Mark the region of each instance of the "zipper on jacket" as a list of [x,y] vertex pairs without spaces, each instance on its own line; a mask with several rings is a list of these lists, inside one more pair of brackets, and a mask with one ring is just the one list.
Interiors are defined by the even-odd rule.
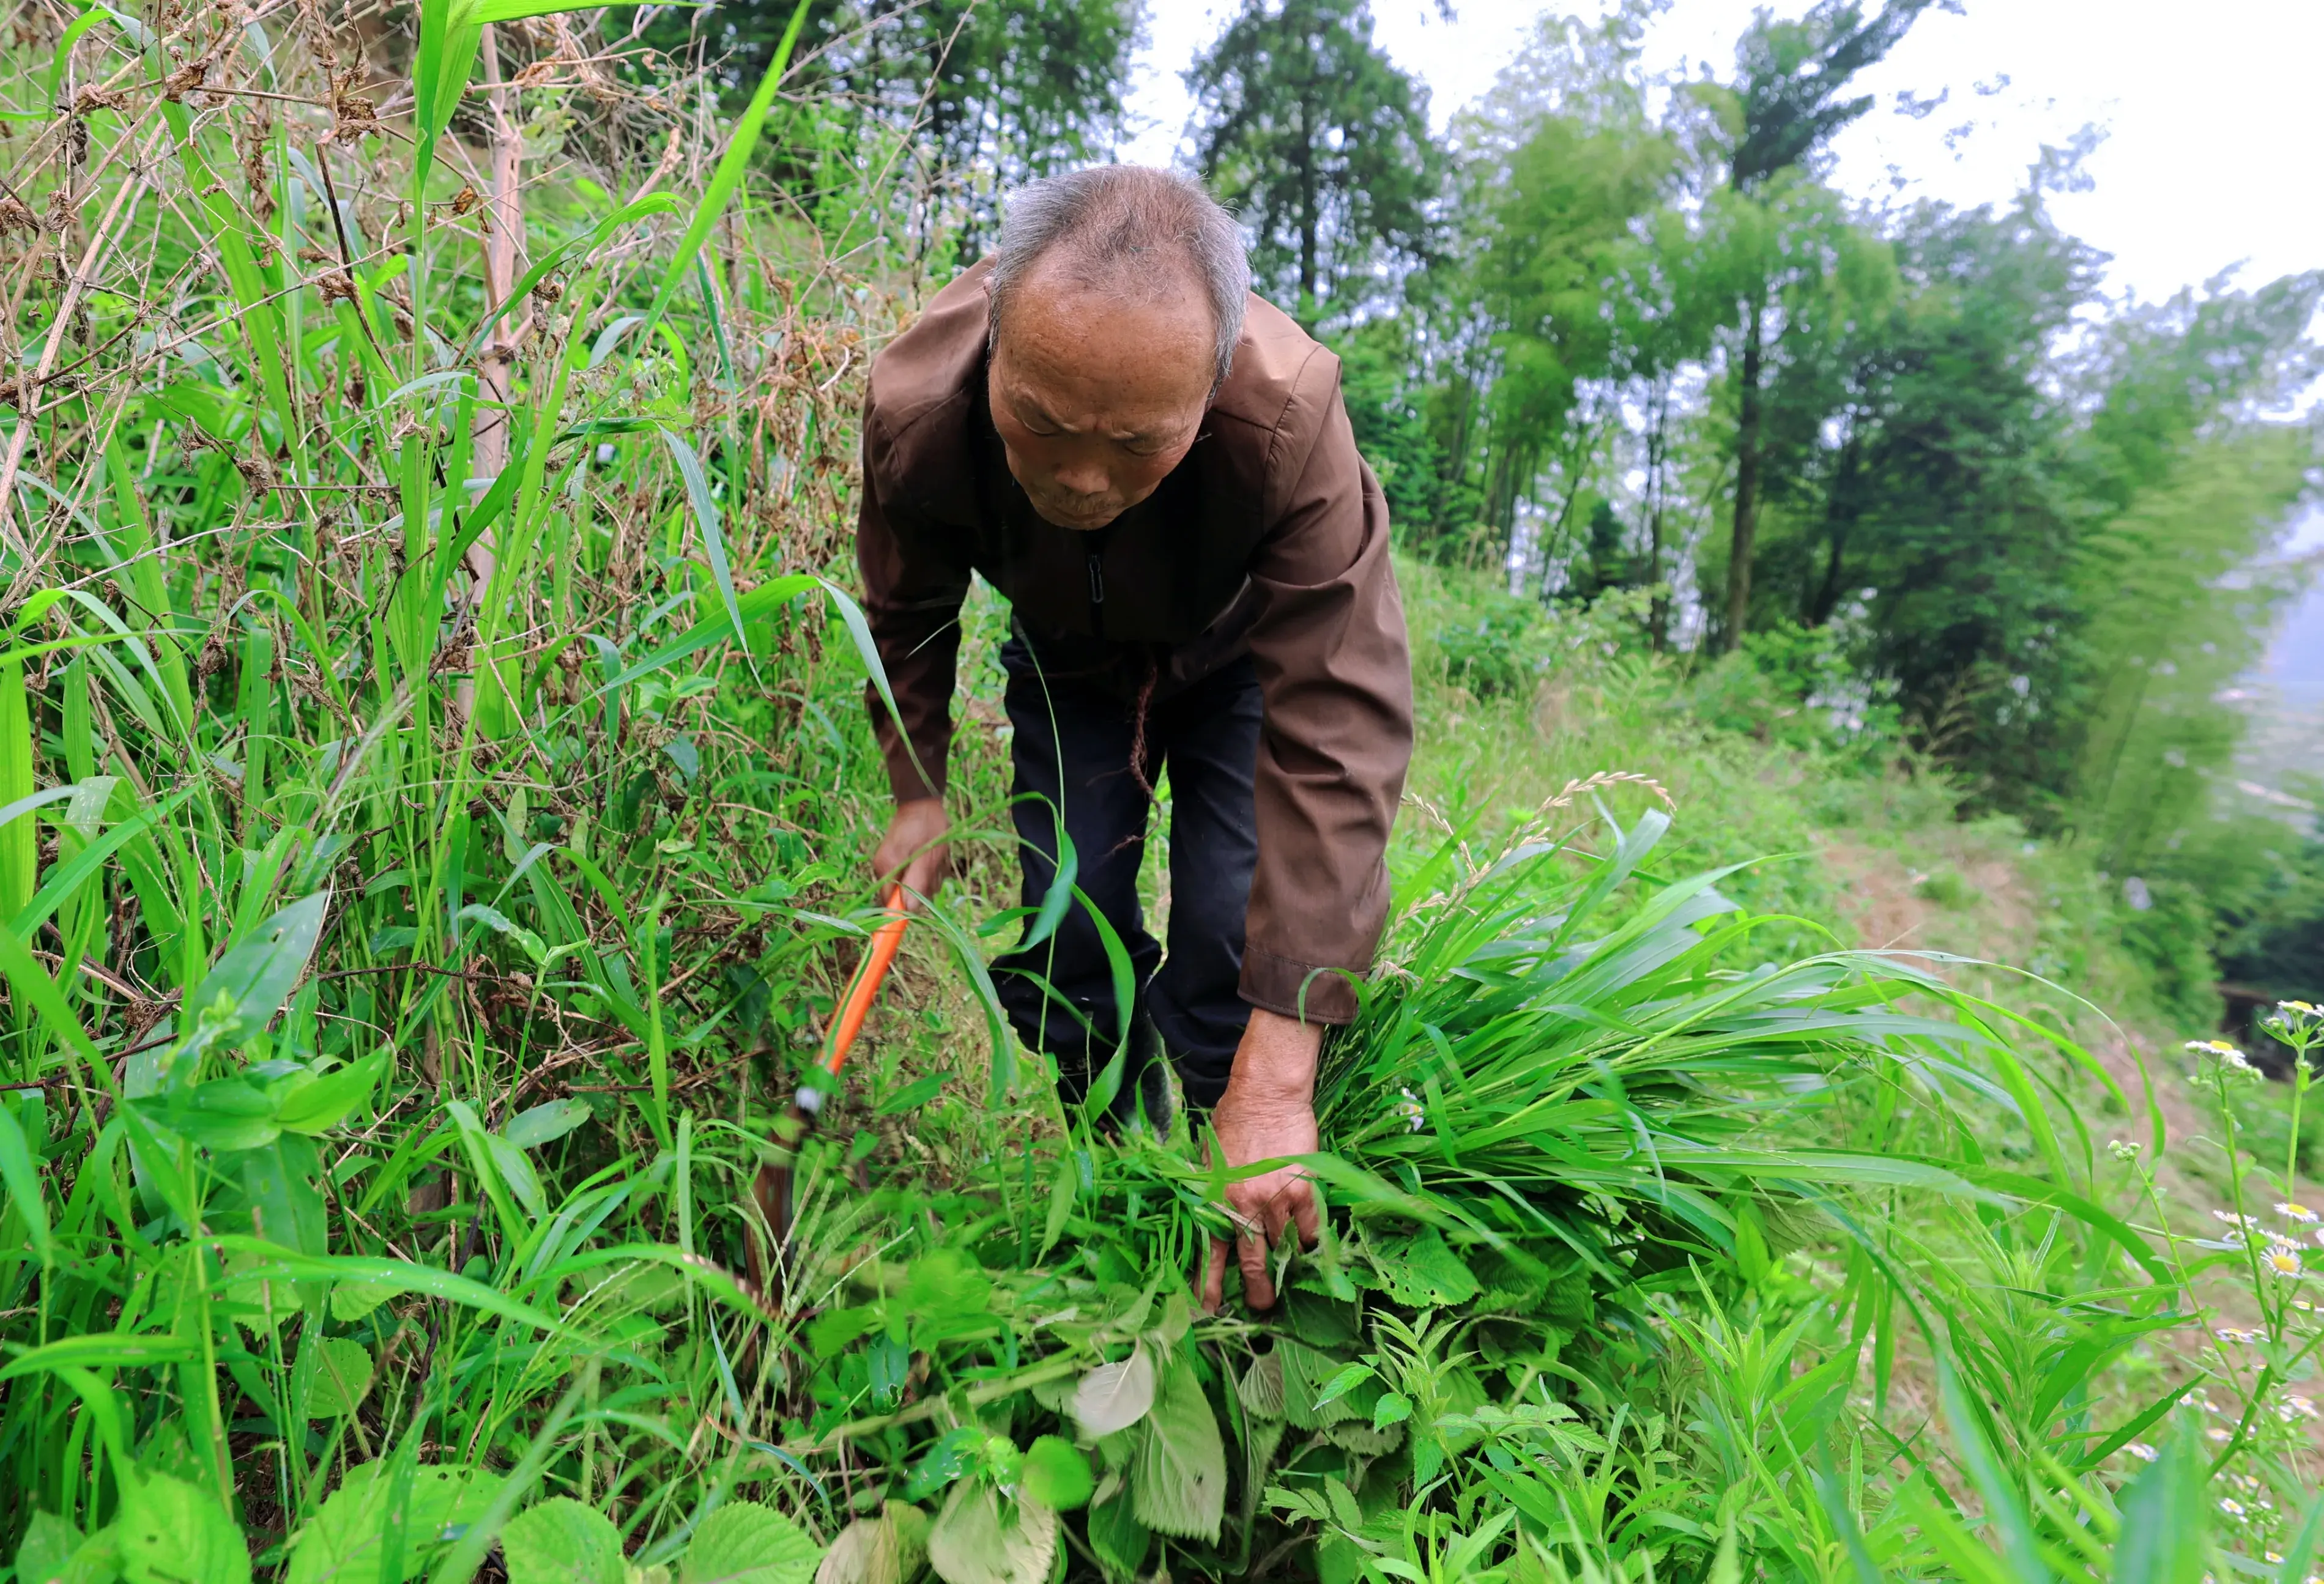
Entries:
[[1102,566],[1102,541],[1086,554],[1086,566],[1093,635],[1102,640],[1104,636],[1103,605],[1105,597],[1105,587]]

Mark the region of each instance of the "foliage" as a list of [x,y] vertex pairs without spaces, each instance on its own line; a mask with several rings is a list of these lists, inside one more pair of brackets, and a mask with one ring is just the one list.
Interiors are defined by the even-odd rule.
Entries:
[[[780,1107],[870,920],[861,841],[884,795],[859,703],[863,652],[844,585],[853,398],[926,239],[861,229],[891,195],[802,212],[753,151],[846,124],[827,101],[778,110],[779,57],[709,148],[687,143],[718,83],[657,80],[567,167],[461,106],[463,53],[492,25],[510,124],[617,87],[492,0],[420,16],[409,146],[330,76],[341,44],[315,14],[21,17],[6,103],[46,123],[11,181],[55,222],[0,226],[21,272],[22,367],[7,432],[0,696],[0,1450],[20,1498],[0,1514],[0,1545],[22,1579],[471,1579],[683,1584],[1017,1584],[1168,1577],[1502,1580],[1857,1576],[2144,1579],[2312,1562],[2303,1395],[2318,1346],[2291,1229],[2316,1024],[2288,1006],[2274,1025],[2298,1057],[2281,1136],[2244,1128],[2255,1082],[2224,1054],[2194,1057],[2220,1147],[2098,1140],[2151,1108],[2080,1044],[2064,991],[1976,994],[1967,965],[1835,944],[1833,876],[1757,855],[1812,849],[1822,819],[1951,824],[1952,792],[1841,736],[1725,720],[1727,681],[1821,708],[1845,634],[1772,629],[1719,674],[1691,669],[1599,527],[1634,504],[1611,488],[1573,497],[1596,578],[1554,608],[1407,560],[1425,743],[1395,848],[1396,930],[1321,1091],[1330,1237],[1313,1255],[1284,1249],[1285,1312],[1196,1314],[1185,1280],[1225,1220],[1200,1128],[1109,1137],[1014,1053],[991,1007],[983,948],[1008,926],[1002,740],[962,732],[963,879],[928,916],[819,1134],[784,1138]],[[798,1233],[767,1289],[742,1282],[750,1174],[779,1145],[803,1167]],[[521,183],[528,275],[493,285],[467,170],[501,159]],[[2114,903],[2074,892],[2043,937],[2094,989]],[[2162,433],[2280,465],[2205,386]],[[2297,349],[2202,326],[2156,337],[2262,374]],[[2170,1200],[2189,1154],[2222,1183],[2224,1223]],[[2186,445],[2161,443],[2126,513],[2188,482]],[[2088,444],[2145,446],[2129,396]],[[1675,393],[1674,364],[1641,358],[1619,376]],[[1436,423],[1442,406],[1376,394],[1374,410]],[[1002,622],[987,601],[969,617],[982,655]]]
[[1425,90],[1373,44],[1368,0],[1248,0],[1185,78],[1198,104],[1192,129],[1195,164],[1222,204],[1241,216],[1253,235],[1253,276],[1304,322],[1347,318],[1379,291],[1391,264],[1424,261],[1433,251],[1431,204],[1437,193],[1441,152],[1427,130]]
[[[1359,432],[1381,456],[1406,546],[1441,563],[1508,566],[1514,591],[1564,606],[1615,588],[1662,588],[1646,622],[1655,645],[1711,658],[1798,627],[1827,633],[1849,678],[1830,694],[1897,710],[1913,745],[1960,779],[1977,812],[2005,811],[2042,836],[2089,842],[2098,867],[2125,877],[2170,873],[2176,851],[2202,844],[2244,723],[2218,704],[2310,569],[2268,557],[2314,478],[2315,426],[2284,416],[2316,368],[2313,277],[2239,287],[2226,277],[2159,305],[2107,299],[2098,256],[2056,225],[2046,195],[2078,187],[2088,138],[2044,154],[2013,202],[1975,209],[1851,203],[1822,180],[1828,138],[1871,108],[1851,78],[1894,47],[1925,6],[1823,5],[1754,22],[1727,79],[1652,77],[1639,64],[1654,7],[1624,5],[1598,22],[1550,18],[1487,98],[1454,118],[1443,255],[1407,280],[1404,314],[1343,335]],[[2229,906],[2227,892],[2189,868],[2201,901],[2155,964],[2184,982],[2188,1016],[2202,999],[2204,913]],[[1729,723],[1777,717],[1787,701],[1748,702],[1762,664],[1705,675]],[[1925,115],[1938,101],[1904,96],[1900,112]]]
[[[851,204],[890,187],[899,165],[914,177],[919,200],[935,210],[919,223],[948,233],[955,252],[971,260],[993,239],[1001,193],[1023,181],[1102,158],[1120,135],[1139,12],[1126,0],[809,0],[798,83],[812,97],[795,117],[794,136],[770,156],[794,198],[814,202],[835,189]],[[796,9],[792,0],[718,0],[715,5],[660,15],[646,33],[661,49],[710,67],[730,107],[738,108],[762,77]]]

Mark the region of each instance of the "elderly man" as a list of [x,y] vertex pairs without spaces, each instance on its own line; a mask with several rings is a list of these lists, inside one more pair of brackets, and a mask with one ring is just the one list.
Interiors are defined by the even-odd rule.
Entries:
[[[859,553],[867,611],[889,675],[902,730],[875,694],[870,702],[898,806],[873,865],[926,896],[941,878],[958,610],[974,571],[1010,600],[1013,633],[1002,650],[1027,906],[1042,904],[1058,871],[1061,828],[1077,864],[1075,882],[1127,951],[1133,994],[1130,1095],[1167,1130],[1158,1053],[1176,1066],[1189,1102],[1206,1107],[1230,1166],[1296,1156],[1318,1147],[1312,1093],[1323,1028],[1351,1020],[1384,922],[1388,888],[1382,857],[1412,748],[1409,663],[1381,490],[1357,450],[1339,391],[1338,360],[1255,295],[1236,225],[1194,182],[1162,171],[1113,165],[1034,183],[1011,196],[995,254],[964,272],[873,363],[864,427]],[[1048,939],[1020,946],[995,965],[1003,1004],[1027,1042],[1052,1055],[1073,1095],[1115,1047],[1121,1011],[1102,926],[1077,902]],[[1312,1243],[1318,1214],[1308,1181],[1286,1166],[1229,1187],[1247,1298],[1262,1309],[1275,1301],[1265,1254],[1289,1224]],[[1167,773],[1170,787],[1168,953],[1142,926],[1137,885],[1153,784]],[[1227,1255],[1213,1248],[1203,1298],[1219,1304]]]

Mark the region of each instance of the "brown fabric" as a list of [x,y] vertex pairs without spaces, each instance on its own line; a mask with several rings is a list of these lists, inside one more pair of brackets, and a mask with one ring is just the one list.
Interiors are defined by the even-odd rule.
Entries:
[[1095,534],[1043,522],[1010,474],[985,404],[985,262],[955,280],[873,363],[865,421],[858,553],[868,616],[890,677],[902,732],[874,692],[869,704],[898,798],[941,795],[949,751],[961,604],[973,570],[1002,593],[1046,660],[1134,695],[1151,670],[1163,698],[1246,652],[1253,656],[1266,705],[1255,787],[1259,852],[1249,907],[1241,993],[1250,1004],[1331,1024],[1351,1020],[1357,1002],[1350,979],[1370,970],[1388,904],[1384,851],[1411,753],[1412,703],[1406,627],[1390,563],[1387,509],[1376,479],[1357,451],[1339,390],[1339,361],[1277,309],[1252,297],[1232,370],[1191,451],[1148,500]]

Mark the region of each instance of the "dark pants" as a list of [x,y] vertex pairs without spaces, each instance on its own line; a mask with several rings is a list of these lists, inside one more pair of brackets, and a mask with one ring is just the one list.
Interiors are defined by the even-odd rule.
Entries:
[[[1137,890],[1149,801],[1130,769],[1137,707],[1101,683],[1039,672],[1022,638],[1012,638],[1001,649],[1013,738],[1015,824],[1021,842],[1024,905],[1040,907],[1057,870],[1056,833],[1060,818],[1078,860],[1077,887],[1106,917],[1126,951],[1135,987],[1130,1069],[1151,1054],[1139,1020],[1147,1018],[1193,1103],[1209,1107],[1222,1092],[1250,1010],[1238,995],[1249,894],[1257,852],[1253,787],[1262,699],[1249,657],[1148,707],[1145,726],[1146,778],[1154,783],[1167,769],[1171,792],[1168,953],[1144,927]],[[1120,1024],[1111,969],[1096,924],[1077,899],[1047,941],[1008,953],[993,965],[1000,999],[1025,1042],[1055,1056],[1068,1098],[1077,1099],[1115,1049]],[[1124,1072],[1124,1097],[1135,1089],[1135,1070]],[[1057,1003],[1062,996],[1094,1029]]]

